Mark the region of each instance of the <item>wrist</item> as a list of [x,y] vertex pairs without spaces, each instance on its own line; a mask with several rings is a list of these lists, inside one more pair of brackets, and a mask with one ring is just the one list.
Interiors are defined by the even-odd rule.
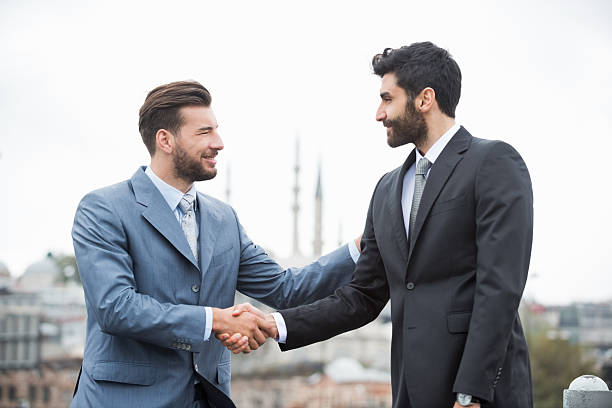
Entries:
[[213,307],[212,308],[212,316],[213,314],[212,323],[212,327],[211,331],[215,333],[224,331],[224,327],[227,327],[224,323],[226,315],[225,310]]
[[270,328],[271,332],[269,333],[268,333],[270,337],[276,340],[278,340],[279,334],[277,325],[276,320],[272,314],[267,314],[265,317],[266,322],[270,324]]

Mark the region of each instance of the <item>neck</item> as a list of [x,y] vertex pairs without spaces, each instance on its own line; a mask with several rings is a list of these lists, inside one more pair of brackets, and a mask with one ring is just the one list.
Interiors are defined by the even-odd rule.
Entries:
[[161,179],[166,183],[171,186],[184,193],[187,193],[191,188],[193,184],[193,181],[184,180],[184,179],[177,177],[174,166],[171,161],[169,162],[161,160],[160,161],[156,156],[152,157],[150,166],[154,173]]
[[423,142],[416,146],[424,156],[430,148],[455,124],[455,119],[444,115],[443,115],[435,120],[427,121],[427,125],[428,129],[427,138]]

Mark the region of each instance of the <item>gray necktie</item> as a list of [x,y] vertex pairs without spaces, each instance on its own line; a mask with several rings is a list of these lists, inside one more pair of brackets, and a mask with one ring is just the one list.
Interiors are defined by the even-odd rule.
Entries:
[[184,214],[181,220],[181,226],[185,235],[191,250],[194,256],[196,261],[198,261],[198,255],[196,235],[196,221],[194,209],[194,203],[195,197],[189,194],[185,194],[180,201],[179,206],[183,213]]
[[411,208],[410,217],[409,232],[410,236],[409,238],[411,242],[413,239],[413,235],[414,227],[416,220],[417,214],[421,199],[424,188],[425,188],[427,171],[428,171],[432,164],[424,157],[419,160],[416,167],[415,180],[415,185],[413,198]]

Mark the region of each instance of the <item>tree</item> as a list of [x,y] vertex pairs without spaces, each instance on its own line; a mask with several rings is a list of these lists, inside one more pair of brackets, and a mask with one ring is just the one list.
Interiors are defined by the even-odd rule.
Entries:
[[80,276],[79,274],[75,256],[71,254],[70,255],[62,254],[57,255],[53,255],[53,260],[55,261],[61,272],[60,280],[65,283],[72,281],[81,284]]
[[569,340],[557,337],[552,337],[547,334],[555,332],[542,330],[527,335],[530,353],[532,377],[534,386],[534,408],[558,408],[562,402],[563,390],[567,388],[572,380],[581,375],[586,374],[599,375],[593,360],[589,359],[585,352],[585,348],[577,344],[572,344]]

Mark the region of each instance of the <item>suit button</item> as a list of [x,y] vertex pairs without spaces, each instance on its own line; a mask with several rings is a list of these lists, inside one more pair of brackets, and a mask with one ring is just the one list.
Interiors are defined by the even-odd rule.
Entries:
[[415,289],[414,288],[415,286],[413,282],[409,282],[406,284],[406,288],[409,290]]
[[194,293],[198,293],[200,289],[199,285],[194,284],[191,288]]

